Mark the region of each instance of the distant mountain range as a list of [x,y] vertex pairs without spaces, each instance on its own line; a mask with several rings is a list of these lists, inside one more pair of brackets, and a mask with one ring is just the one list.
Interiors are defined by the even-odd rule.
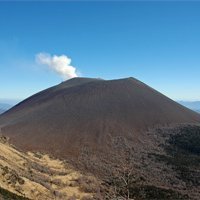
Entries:
[[0,114],[1,114],[12,107],[12,105],[5,103],[0,103]]
[[6,111],[4,109],[0,109],[0,114],[1,114]]
[[200,101],[179,101],[177,102],[184,106],[197,112],[200,112]]

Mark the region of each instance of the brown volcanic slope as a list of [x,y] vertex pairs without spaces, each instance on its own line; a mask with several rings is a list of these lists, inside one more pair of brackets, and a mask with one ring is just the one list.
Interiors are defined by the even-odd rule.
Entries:
[[0,122],[1,132],[10,138],[15,145],[26,150],[37,150],[49,152],[60,156],[79,155],[82,147],[87,146],[97,149],[104,150],[112,137],[122,135],[133,140],[137,141],[141,133],[149,128],[153,128],[158,126],[181,123],[193,123],[200,122],[200,115],[178,104],[141,82],[133,78],[129,78],[116,80],[108,80],[81,78],[74,78],[36,94],[25,100],[0,116]]

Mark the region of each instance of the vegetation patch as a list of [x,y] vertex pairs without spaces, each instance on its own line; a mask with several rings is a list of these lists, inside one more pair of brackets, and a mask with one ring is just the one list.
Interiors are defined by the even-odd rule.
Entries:
[[[114,190],[112,196],[112,197],[116,197],[116,199],[120,199],[125,200],[129,199],[132,200],[132,199],[137,200],[188,200],[190,199],[188,195],[184,195],[181,193],[177,191],[170,189],[158,187],[154,185],[151,185],[145,184],[145,181],[143,177],[136,178],[135,176],[130,174],[130,172],[128,173],[124,173],[124,175],[123,176],[119,175],[120,176],[111,178],[109,182],[107,182],[108,186],[106,187],[113,186]],[[110,197],[106,199],[111,199]]]
[[[114,194],[113,192],[112,197],[121,197],[122,200],[128,199],[141,200],[184,200],[188,200],[190,199],[188,195],[184,195],[178,192],[171,189],[167,189],[159,187],[152,185],[141,185],[137,183],[132,182],[125,187],[124,183],[125,182],[118,180],[115,189]],[[109,199],[111,198],[106,198]]]
[[169,140],[169,144],[174,148],[172,149],[178,151],[185,154],[191,154],[195,155],[200,156],[200,127],[198,126],[188,126],[180,128],[180,133],[175,135],[172,135]]
[[131,187],[130,189],[130,193],[133,198],[134,196],[136,200],[171,200],[185,200],[189,199],[188,195],[183,195],[177,192],[170,189],[165,189],[151,185],[146,185],[144,186],[139,186]]
[[0,187],[0,199],[9,200],[29,200],[29,199],[18,195],[10,192],[9,191],[4,189]]
[[162,155],[158,154],[153,154],[156,156],[157,160],[167,163],[167,164],[172,166],[174,170],[176,170],[178,174],[178,178],[179,178],[184,181],[187,185],[198,186],[200,185],[200,178],[199,180],[200,174],[199,168],[200,166],[200,127],[198,126],[184,126],[186,127],[181,127],[178,129],[174,129],[172,133],[167,141],[167,143],[164,148],[165,148],[166,154]]

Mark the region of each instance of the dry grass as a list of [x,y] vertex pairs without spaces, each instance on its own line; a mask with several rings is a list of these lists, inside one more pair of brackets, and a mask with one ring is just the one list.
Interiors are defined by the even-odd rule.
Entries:
[[[30,199],[38,200],[63,199],[69,200],[70,199],[92,199],[95,192],[99,186],[99,182],[95,178],[87,176],[83,176],[80,172],[75,170],[69,165],[59,160],[51,158],[47,155],[43,155],[38,153],[35,154],[31,152],[25,153],[20,152],[6,142],[1,141],[0,144],[0,187],[19,195],[26,197]],[[91,187],[92,185],[92,189],[88,189]]]

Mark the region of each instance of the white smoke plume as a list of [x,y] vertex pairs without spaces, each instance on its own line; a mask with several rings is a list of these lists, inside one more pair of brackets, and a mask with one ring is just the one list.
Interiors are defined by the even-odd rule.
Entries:
[[76,77],[78,76],[76,72],[76,68],[70,65],[71,63],[71,59],[65,55],[58,56],[56,55],[51,56],[50,54],[46,53],[40,53],[36,55],[36,62],[42,65],[46,65],[47,66],[52,70],[58,74],[65,80],[69,79],[70,78]]

